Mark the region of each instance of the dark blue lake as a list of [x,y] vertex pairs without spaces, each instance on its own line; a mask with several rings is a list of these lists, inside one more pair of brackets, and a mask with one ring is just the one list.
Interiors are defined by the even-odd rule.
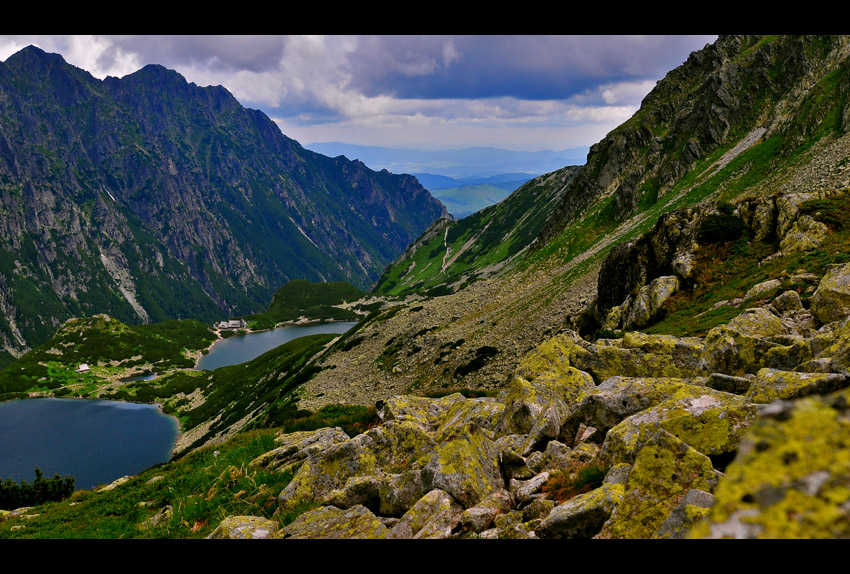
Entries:
[[107,484],[125,475],[134,475],[158,463],[168,461],[179,429],[177,419],[164,415],[157,406],[111,401],[74,399],[41,398],[12,401],[0,403],[0,480],[11,479],[17,483],[22,479],[30,483],[35,479],[34,469],[37,465],[48,479],[55,474],[75,476],[77,489],[88,489],[101,484]]
[[330,322],[313,325],[296,325],[281,327],[272,330],[233,336],[218,341],[213,345],[208,354],[202,356],[196,365],[195,370],[212,370],[222,367],[247,362],[270,350],[299,337],[317,334],[333,333],[342,334],[358,323],[354,322]]

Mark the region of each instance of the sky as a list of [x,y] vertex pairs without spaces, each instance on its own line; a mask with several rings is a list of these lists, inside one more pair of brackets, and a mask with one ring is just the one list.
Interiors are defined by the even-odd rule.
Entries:
[[31,44],[62,55],[68,62],[98,77],[125,76],[148,64],[164,64],[200,86],[223,85],[246,107],[262,110],[278,124],[284,134],[302,143],[337,141],[353,144],[431,150],[484,146],[526,151],[559,150],[592,145],[636,112],[642,99],[667,72],[684,62],[689,54],[716,40],[716,36],[246,36],[11,35],[0,35],[0,61]]

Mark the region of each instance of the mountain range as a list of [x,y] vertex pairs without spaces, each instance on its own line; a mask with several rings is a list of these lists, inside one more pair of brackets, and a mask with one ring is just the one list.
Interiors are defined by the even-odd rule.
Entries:
[[532,176],[552,171],[564,166],[583,164],[588,151],[585,146],[561,150],[521,151],[489,147],[478,147],[443,150],[422,150],[360,145],[337,142],[313,142],[304,147],[334,157],[342,155],[352,159],[357,159],[376,169],[387,169],[395,173],[424,173],[451,177],[456,179],[471,178],[484,178],[518,172]]
[[[183,422],[182,459],[49,508],[13,513],[0,532],[9,537],[68,535],[80,523],[119,531],[102,519],[104,506],[125,517],[120,536],[327,538],[847,538],[849,534],[850,277],[850,36],[727,35],[692,55],[657,84],[634,116],[591,147],[584,166],[562,166],[529,180],[503,200],[459,221],[440,216],[386,266],[369,292],[371,312],[346,334],[285,345],[251,362],[209,375],[165,368],[157,381],[118,386],[72,376],[67,366],[94,357],[101,372],[119,378],[121,365],[67,341],[108,340],[111,331],[128,333],[122,351],[129,368],[160,370],[162,342],[145,333],[101,318],[65,323],[57,339],[1,371],[29,396],[51,382],[65,395],[160,401]],[[203,326],[184,324],[167,329],[177,341]],[[39,267],[21,268],[20,277],[34,276]],[[71,382],[48,380],[51,369]],[[25,368],[34,373],[32,381],[19,381]],[[154,358],[136,357],[136,344]],[[218,502],[199,510],[200,499]]]
[[0,63],[0,309],[0,357],[5,361],[46,340],[66,318],[104,312],[133,324],[188,316],[207,321],[264,310],[274,292],[290,279],[348,282],[367,289],[393,259],[434,220],[448,215],[445,209],[412,176],[368,169],[362,162],[323,156],[284,136],[264,113],[245,108],[223,87],[199,87],[163,66],[151,65],[122,78],[99,79],[31,45]]

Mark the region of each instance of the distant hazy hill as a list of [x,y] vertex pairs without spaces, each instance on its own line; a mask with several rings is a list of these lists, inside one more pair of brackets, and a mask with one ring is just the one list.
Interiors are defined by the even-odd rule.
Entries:
[[199,87],[163,66],[150,65],[125,77],[99,80],[60,57],[30,46],[0,63],[0,310],[0,363],[45,340],[68,318],[104,312],[128,324],[188,316],[208,320],[258,311],[267,304],[275,290],[291,279],[347,281],[364,289],[433,221],[447,212],[412,176],[373,171],[360,162],[320,155],[288,139],[264,113],[244,108],[224,87]]
[[335,142],[314,142],[304,147],[332,157],[343,155],[350,159],[358,159],[373,169],[387,169],[394,173],[424,173],[448,176],[453,178],[488,177],[500,174],[520,172],[535,175],[554,171],[568,165],[581,165],[585,163],[589,147],[582,147],[556,151],[550,150],[531,152],[482,147],[448,150],[429,150],[398,149],[374,146],[364,146]]

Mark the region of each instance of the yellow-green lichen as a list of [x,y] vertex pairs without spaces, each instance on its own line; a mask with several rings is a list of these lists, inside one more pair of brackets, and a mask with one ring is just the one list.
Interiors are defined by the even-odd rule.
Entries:
[[750,429],[742,443],[738,456],[729,466],[715,493],[717,499],[708,522],[695,529],[691,536],[698,537],[833,538],[850,536],[850,421],[842,410],[847,407],[832,408],[831,403],[847,405],[850,393],[843,391],[826,398],[805,398],[794,403],[783,416],[759,419]]
[[716,484],[716,474],[709,459],[667,432],[659,431],[640,451],[626,483],[624,496],[600,534],[600,538],[650,538],[690,490],[694,488],[710,492]]

